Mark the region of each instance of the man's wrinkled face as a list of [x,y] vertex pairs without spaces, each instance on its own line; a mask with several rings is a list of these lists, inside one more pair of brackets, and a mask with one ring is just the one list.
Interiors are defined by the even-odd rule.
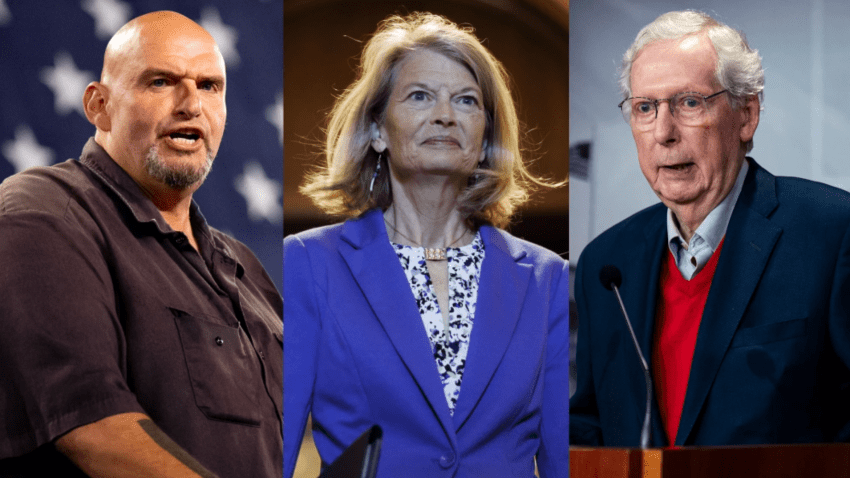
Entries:
[[176,190],[199,185],[208,173],[221,141],[226,117],[225,94],[225,71],[222,58],[212,38],[200,29],[148,28],[141,31],[136,42],[128,42],[129,48],[121,54],[121,60],[111,69],[104,82],[109,86],[109,99],[106,105],[111,125],[110,131],[111,153],[115,158],[143,187],[148,182],[163,183]]
[[[734,184],[745,154],[744,142],[751,140],[756,127],[750,122],[751,108],[746,106],[739,109],[733,109],[726,94],[708,100],[706,114],[698,125],[684,126],[674,118],[667,102],[659,103],[657,116],[650,128],[638,128],[632,122],[632,132],[636,144],[641,170],[652,188],[665,205],[676,211],[678,206],[694,206],[708,212],[723,200]],[[682,92],[693,92],[708,96],[722,90],[715,76],[717,55],[709,39],[703,33],[672,40],[663,40],[649,44],[640,51],[633,62],[631,73],[631,96],[655,99],[669,98]]]

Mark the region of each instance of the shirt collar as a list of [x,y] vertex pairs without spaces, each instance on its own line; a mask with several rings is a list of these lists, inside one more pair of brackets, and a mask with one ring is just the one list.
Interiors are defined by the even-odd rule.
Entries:
[[[705,243],[712,252],[716,250],[724,236],[734,208],[743,186],[744,180],[749,169],[748,162],[744,160],[732,189],[722,201],[708,215],[703,221],[693,235],[688,243],[688,250],[701,243]],[[678,252],[684,240],[676,224],[672,210],[668,208],[667,215],[667,230],[668,246],[674,257],[679,257]]]
[[[118,165],[100,145],[92,137],[87,142],[82,151],[80,162],[96,175],[118,197],[120,202],[131,211],[133,219],[138,223],[146,223],[153,224],[161,234],[172,234],[176,232],[170,227],[154,204],[144,193],[132,177]],[[190,221],[203,251],[205,242],[211,244],[215,242],[205,219],[196,203],[193,199],[190,206]]]

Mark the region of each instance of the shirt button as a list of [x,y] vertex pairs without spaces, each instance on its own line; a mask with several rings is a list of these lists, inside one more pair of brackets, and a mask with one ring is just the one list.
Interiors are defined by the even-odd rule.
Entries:
[[455,462],[455,455],[453,454],[449,454],[447,455],[441,456],[439,461],[442,468],[448,468],[452,466]]
[[219,346],[223,346],[224,342],[224,340],[220,337],[216,337],[215,339],[215,343]]

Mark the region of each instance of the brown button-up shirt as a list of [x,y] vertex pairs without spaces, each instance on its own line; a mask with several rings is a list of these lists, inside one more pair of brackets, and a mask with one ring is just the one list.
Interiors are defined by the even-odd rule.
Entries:
[[200,251],[196,251],[183,233],[172,230],[134,181],[91,139],[79,159],[46,168],[34,168],[8,178],[0,187],[0,477],[17,469],[24,476],[73,476],[69,462],[51,447],[54,439],[75,428],[118,413],[139,412],[147,413],[162,430],[210,470],[224,477],[280,477],[282,460],[282,299],[256,257],[241,243],[208,226],[194,203],[190,215]]

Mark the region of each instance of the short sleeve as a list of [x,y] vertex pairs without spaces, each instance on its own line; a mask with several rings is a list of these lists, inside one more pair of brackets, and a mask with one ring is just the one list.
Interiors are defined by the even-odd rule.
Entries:
[[63,215],[32,211],[3,213],[0,219],[0,253],[4,264],[0,271],[0,331],[0,419],[3,425],[0,435],[0,459],[25,454],[75,428],[114,414],[143,411],[126,383],[126,346],[116,307],[110,271],[96,235],[80,223],[79,216],[67,212]]

